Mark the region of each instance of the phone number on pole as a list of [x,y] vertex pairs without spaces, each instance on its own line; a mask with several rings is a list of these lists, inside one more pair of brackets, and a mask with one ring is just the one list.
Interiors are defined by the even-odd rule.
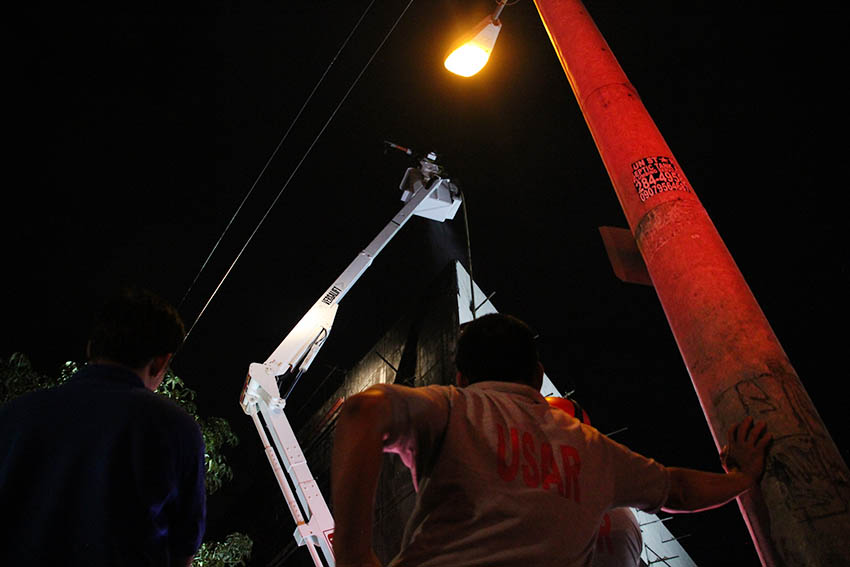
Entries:
[[632,163],[634,185],[642,203],[651,197],[663,192],[674,191],[692,192],[692,190],[680,175],[672,158],[661,156],[644,157]]

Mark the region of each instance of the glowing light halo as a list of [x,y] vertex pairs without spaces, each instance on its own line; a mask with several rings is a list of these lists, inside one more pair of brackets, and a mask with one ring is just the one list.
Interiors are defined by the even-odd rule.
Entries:
[[492,15],[483,19],[471,33],[471,37],[450,53],[444,61],[444,66],[451,72],[464,77],[472,76],[481,70],[487,62],[497,39],[501,26],[501,21],[493,19]]
[[464,77],[469,77],[479,72],[487,62],[490,55],[490,51],[480,46],[473,43],[468,43],[461,46],[451,53],[445,60],[444,65],[451,72]]

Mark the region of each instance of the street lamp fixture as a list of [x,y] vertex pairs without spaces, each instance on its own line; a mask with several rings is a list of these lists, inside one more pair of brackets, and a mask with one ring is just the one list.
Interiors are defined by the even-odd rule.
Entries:
[[487,62],[497,39],[501,26],[499,18],[507,0],[500,0],[494,12],[483,19],[448,56],[444,62],[444,66],[451,72],[461,76],[468,77],[473,75],[480,71]]

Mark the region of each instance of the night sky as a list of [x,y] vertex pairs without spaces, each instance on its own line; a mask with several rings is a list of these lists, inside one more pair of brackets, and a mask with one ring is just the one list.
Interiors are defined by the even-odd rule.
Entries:
[[[339,104],[408,2],[376,2],[334,64],[235,219],[235,212],[369,2],[213,2],[197,6],[95,4],[30,7],[13,16],[21,40],[7,52],[5,181],[2,232],[4,287],[1,357],[24,351],[43,372],[55,372],[62,360],[82,360],[90,314],[121,284],[140,284],[178,304],[230,220],[230,228],[180,310],[190,325],[285,184],[285,189],[200,320],[173,367],[197,393],[201,413],[227,417],[243,442],[232,453],[236,481],[210,500],[210,537],[242,530],[255,538],[257,565],[288,544],[292,527],[251,423],[237,404],[249,362],[262,362],[329,284],[400,208],[398,184],[410,158],[382,147],[387,139],[423,152],[433,150],[467,197],[474,277],[500,310],[526,319],[539,333],[543,361],[555,385],[574,394],[603,433],[628,427],[614,438],[666,464],[720,470],[713,442],[654,290],[617,281],[609,265],[597,227],[627,225],[604,168],[532,1],[522,0],[504,9],[502,31],[489,65],[474,79],[448,75],[441,63],[452,41],[494,8],[493,2],[448,0],[413,3],[339,108]],[[703,2],[586,0],[589,10],[684,170],[756,296],[843,455],[850,443],[842,395],[848,314],[848,261],[843,207],[845,146],[839,142],[847,111],[840,80],[844,66],[829,10],[806,11],[777,4],[752,7]],[[467,264],[463,218],[442,226],[418,217],[407,225],[342,302],[329,342],[297,388],[306,391],[333,367],[350,368],[416,299],[445,264],[456,257]],[[699,565],[758,563],[735,505],[667,523]],[[281,526],[276,538],[267,537],[269,525]]]

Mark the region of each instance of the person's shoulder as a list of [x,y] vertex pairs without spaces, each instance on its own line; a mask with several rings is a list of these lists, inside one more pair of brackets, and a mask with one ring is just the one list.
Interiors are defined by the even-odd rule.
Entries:
[[23,414],[29,414],[39,407],[51,403],[56,397],[56,390],[62,386],[52,386],[52,387],[36,390],[24,393],[0,405],[0,417]]
[[151,391],[145,388],[136,388],[127,393],[128,398],[124,398],[129,403],[127,408],[139,422],[151,424],[156,429],[166,429],[172,431],[183,431],[194,434],[200,434],[200,427],[195,417],[173,400],[162,394]]
[[518,405],[523,406],[538,406],[542,408],[548,408],[548,404],[540,393],[531,386],[525,383],[502,381],[479,381],[462,388],[455,388],[459,397],[480,399],[508,406]]
[[183,407],[178,403],[165,395],[145,389],[138,389],[133,392],[139,399],[141,403],[149,405],[152,410],[161,413],[162,415],[178,421],[190,421],[195,422],[195,418]]
[[445,396],[451,395],[453,391],[458,389],[454,386],[440,385],[436,384],[421,386],[409,386],[397,384],[388,384],[382,383],[370,386],[369,389],[380,391],[388,395],[413,396],[423,395],[428,396],[434,395]]
[[34,432],[43,431],[52,424],[62,425],[66,419],[74,415],[73,410],[65,403],[61,392],[62,386],[52,386],[52,387],[28,392],[14,398],[0,405],[0,454],[6,455],[11,445],[24,437],[32,436]]
[[439,385],[409,386],[394,384],[375,384],[368,389],[381,392],[391,403],[416,406],[431,405],[444,408],[450,406],[459,389],[454,386]]
[[0,405],[0,426],[8,423],[12,424],[15,420],[15,416],[21,411],[21,407],[24,407],[30,403],[29,399],[34,392],[30,392],[7,401]]

